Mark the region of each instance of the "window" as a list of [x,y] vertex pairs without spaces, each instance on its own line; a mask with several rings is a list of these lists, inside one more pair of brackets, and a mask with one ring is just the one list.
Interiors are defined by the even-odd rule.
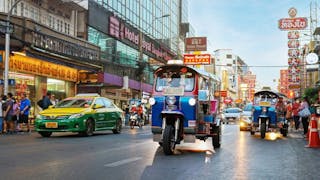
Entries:
[[103,99],[104,101],[105,107],[108,108],[114,108],[114,107],[113,103],[109,100],[107,99]]
[[232,59],[232,55],[228,54],[227,53],[226,58],[231,59]]
[[105,105],[102,99],[101,98],[97,98],[99,99],[96,99],[94,106],[97,107],[105,107]]

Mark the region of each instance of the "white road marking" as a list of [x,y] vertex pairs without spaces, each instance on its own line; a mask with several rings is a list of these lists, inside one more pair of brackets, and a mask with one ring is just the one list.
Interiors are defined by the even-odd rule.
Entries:
[[143,158],[141,157],[133,157],[135,158],[130,158],[122,160],[107,164],[103,165],[106,167],[115,167],[126,164],[136,161],[140,160],[141,159]]

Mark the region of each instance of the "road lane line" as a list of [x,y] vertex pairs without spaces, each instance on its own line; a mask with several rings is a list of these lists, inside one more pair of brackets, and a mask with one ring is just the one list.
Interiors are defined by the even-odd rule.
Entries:
[[122,160],[107,164],[103,165],[106,167],[115,167],[126,164],[136,161],[140,160],[141,159],[143,158],[141,157],[133,157],[135,158],[130,158]]

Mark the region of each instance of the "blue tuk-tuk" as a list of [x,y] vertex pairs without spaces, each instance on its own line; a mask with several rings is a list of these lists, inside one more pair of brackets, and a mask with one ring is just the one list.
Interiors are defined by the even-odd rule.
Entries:
[[188,142],[195,142],[196,139],[206,140],[208,137],[212,137],[212,143],[215,148],[220,147],[220,132],[221,134],[220,120],[216,117],[219,104],[219,99],[214,97],[214,91],[219,90],[220,80],[215,75],[193,68],[180,64],[172,64],[160,67],[155,71],[154,76],[155,77],[152,96],[149,100],[151,106],[152,116],[152,126],[153,140],[162,146],[165,154],[168,155],[173,154],[176,144],[180,144],[181,141]]
[[287,136],[288,130],[288,123],[286,119],[285,118],[285,114],[276,111],[276,105],[280,97],[283,98],[281,94],[272,91],[266,90],[261,90],[263,91],[259,91],[254,94],[254,99],[253,103],[254,107],[253,112],[253,122],[251,126],[251,135],[255,135],[255,132],[260,132],[260,135],[262,139],[266,137],[265,136],[266,132],[280,132],[283,136]]

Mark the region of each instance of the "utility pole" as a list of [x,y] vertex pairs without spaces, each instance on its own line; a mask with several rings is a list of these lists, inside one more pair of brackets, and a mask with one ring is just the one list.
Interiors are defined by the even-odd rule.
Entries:
[[4,95],[7,95],[8,93],[8,78],[9,70],[10,52],[10,35],[11,31],[10,26],[10,17],[12,13],[12,10],[16,7],[18,3],[22,1],[23,0],[17,0],[10,8],[8,12],[6,20],[7,22],[5,34],[5,58],[4,81]]

